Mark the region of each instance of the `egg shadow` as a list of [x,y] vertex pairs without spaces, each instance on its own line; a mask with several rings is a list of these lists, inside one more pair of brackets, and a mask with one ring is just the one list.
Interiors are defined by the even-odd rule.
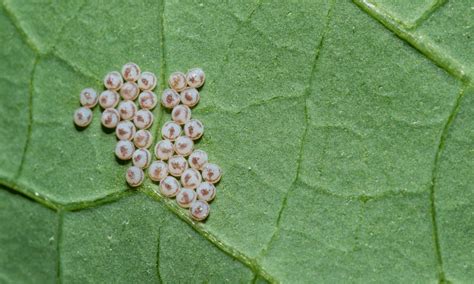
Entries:
[[73,123],[76,130],[80,132],[84,131],[88,126],[83,127],[79,126],[74,123]]
[[102,125],[101,126],[102,131],[106,133],[106,134],[110,134],[115,132],[115,128],[108,128]]
[[119,159],[115,154],[115,159],[117,163],[121,165],[125,165],[129,164],[131,159],[129,160],[123,160]]

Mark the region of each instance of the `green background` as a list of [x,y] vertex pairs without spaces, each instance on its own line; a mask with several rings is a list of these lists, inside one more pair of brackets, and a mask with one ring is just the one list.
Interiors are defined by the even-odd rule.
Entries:
[[[398,283],[471,282],[474,278],[474,87],[473,4],[467,0],[448,0],[258,1],[118,1],[2,0],[0,15],[0,188],[0,283],[132,283],[169,282]],[[195,223],[172,201],[153,193],[158,186],[148,181],[137,190],[128,189],[123,175],[127,166],[118,164],[113,153],[116,137],[100,129],[99,108],[94,108],[94,122],[86,129],[78,132],[72,123],[72,114],[79,105],[78,94],[85,87],[101,88],[101,77],[130,60],[159,75],[159,94],[170,72],[200,66],[206,71],[207,81],[201,92],[201,101],[192,114],[206,126],[205,137],[197,144],[225,171],[207,222]],[[169,112],[157,107],[152,131],[158,135],[160,126],[169,118]]]

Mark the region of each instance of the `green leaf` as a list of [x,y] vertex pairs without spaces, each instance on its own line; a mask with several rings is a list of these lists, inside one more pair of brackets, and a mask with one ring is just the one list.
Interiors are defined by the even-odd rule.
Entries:
[[[2,1],[0,12],[0,90],[0,234],[0,281],[10,283],[67,283],[226,282],[397,283],[468,282],[474,279],[474,150],[474,102],[471,4],[467,1],[389,1],[381,0],[277,2],[257,1],[224,2],[220,1],[142,1],[130,5],[121,0],[98,4],[93,1]],[[168,73],[199,66],[206,70],[207,82],[201,91],[201,101],[192,114],[204,122],[207,132],[197,145],[225,170],[207,222],[195,223],[172,201],[156,194],[157,185],[148,181],[136,191],[127,187],[123,174],[128,165],[116,161],[113,152],[116,137],[100,128],[99,107],[94,110],[95,121],[86,129],[79,132],[71,122],[80,90],[89,86],[100,89],[103,75],[130,60],[159,75],[158,94],[165,86]],[[151,131],[157,134],[170,113],[158,107],[154,111],[156,121]]]
[[37,203],[22,197],[10,191],[5,187],[1,187],[0,194],[0,222],[1,226],[0,235],[0,282],[5,283],[26,283],[30,282],[45,283],[55,282],[58,256],[57,245],[58,219],[55,213],[49,209],[44,207]]

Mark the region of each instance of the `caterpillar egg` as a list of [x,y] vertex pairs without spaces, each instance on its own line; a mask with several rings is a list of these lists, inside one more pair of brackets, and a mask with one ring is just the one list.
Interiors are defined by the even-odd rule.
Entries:
[[122,77],[120,73],[116,71],[111,71],[113,72],[110,72],[105,76],[103,81],[104,85],[107,89],[116,91],[120,89],[122,87],[123,81]]
[[197,196],[199,200],[203,200],[204,201],[209,202],[213,200],[216,194],[216,190],[215,186],[211,183],[207,182],[201,182],[196,189]]
[[119,95],[116,91],[106,90],[100,94],[99,99],[99,103],[101,107],[105,109],[110,108],[115,108],[118,104],[120,100],[120,96]]
[[94,89],[90,88],[85,88],[87,89],[83,89],[80,94],[80,101],[81,105],[87,108],[92,108],[96,106],[98,102],[98,97],[97,93]]
[[192,168],[189,168],[185,170],[181,176],[181,184],[186,188],[195,189],[201,183],[202,179],[201,174],[196,170]]
[[193,202],[195,202],[197,198],[197,195],[195,191],[191,189],[187,188],[182,188],[179,192],[176,197],[176,201],[179,206],[183,208],[189,208]]
[[177,177],[181,176],[184,171],[188,168],[188,164],[186,160],[183,156],[177,155],[170,157],[168,161],[168,166],[169,172],[170,174]]
[[130,63],[127,63],[123,66],[121,71],[123,78],[127,81],[137,81],[141,73],[141,71],[138,65],[132,62],[128,62]]
[[141,90],[152,90],[155,88],[157,81],[156,75],[150,72],[142,72],[138,80],[138,85]]
[[164,107],[172,109],[180,103],[180,96],[175,90],[171,89],[165,89],[162,94],[161,99],[161,103]]
[[167,160],[174,155],[174,150],[173,143],[169,140],[165,139],[158,142],[155,146],[155,155],[157,159],[162,160]]
[[179,92],[185,89],[187,84],[186,81],[186,77],[184,73],[180,72],[174,72],[169,76],[168,83],[171,88]]
[[121,86],[120,93],[121,97],[125,100],[132,100],[132,101],[136,99],[139,93],[139,89],[138,85],[134,82],[125,82],[122,87]]
[[204,127],[202,123],[199,120],[195,119],[191,119],[184,125],[184,129],[185,135],[192,139],[192,140],[196,140],[200,138],[203,135],[204,131]]
[[150,152],[146,149],[141,148],[139,149],[138,149],[133,153],[132,160],[133,165],[140,168],[144,169],[148,167],[149,166],[151,162],[151,157],[152,159]]
[[189,137],[183,136],[179,136],[175,141],[174,145],[174,149],[176,153],[183,156],[187,156],[191,154],[193,150],[194,146],[194,142]]
[[144,178],[144,173],[142,169],[138,167],[134,166],[132,166],[127,169],[125,177],[128,184],[132,187],[136,187],[140,186],[143,182]]
[[156,161],[152,162],[148,169],[148,174],[151,180],[156,181],[160,181],[164,179],[168,176],[168,166],[165,162],[161,161]]
[[182,125],[189,121],[191,118],[191,110],[188,106],[184,105],[179,105],[175,107],[174,107],[172,111],[171,116],[172,120],[178,124]]
[[77,126],[81,127],[85,127],[89,125],[91,123],[93,115],[91,110],[89,108],[85,107],[79,107],[75,112],[73,118],[74,118],[74,122]]
[[120,115],[118,111],[116,109],[112,108],[106,108],[102,113],[101,118],[101,122],[103,126],[110,129],[116,127],[120,120]]
[[161,131],[162,137],[171,141],[173,141],[180,136],[181,132],[182,131],[180,126],[176,123],[171,121],[167,121],[163,126]]
[[134,124],[131,122],[127,120],[123,121],[121,121],[117,124],[116,131],[115,130],[116,135],[119,140],[132,140],[136,132],[136,128]]
[[121,140],[117,142],[115,150],[115,154],[119,160],[127,160],[131,159],[135,150],[135,148],[132,142],[127,140]]
[[117,109],[120,115],[121,119],[126,120],[128,120],[133,119],[137,111],[137,107],[133,101],[127,100],[123,100],[125,101],[121,101],[118,106]]
[[193,68],[188,71],[186,75],[186,79],[188,86],[195,88],[199,88],[200,87],[204,84],[205,80],[205,75],[204,71],[200,68]]
[[136,147],[139,148],[149,148],[153,142],[153,136],[150,131],[141,129],[143,130],[141,130],[137,131],[135,135],[133,140]]
[[205,151],[201,150],[196,150],[192,152],[188,158],[189,165],[193,168],[198,170],[202,170],[202,168],[208,161],[208,155]]
[[143,109],[147,109],[151,110],[151,109],[155,108],[156,105],[158,100],[156,94],[150,91],[144,91],[139,95],[139,99],[138,100],[141,108]]
[[202,175],[204,180],[211,183],[216,183],[220,180],[222,175],[222,171],[220,167],[217,165],[212,163],[208,163],[204,165],[202,171]]
[[181,188],[181,187],[177,179],[173,177],[169,176],[168,176],[160,182],[160,191],[164,196],[168,197],[172,197],[176,196]]
[[133,119],[133,120],[135,124],[138,129],[148,129],[153,124],[154,118],[153,114],[148,110],[144,109],[142,109],[137,111],[135,116]]
[[210,208],[208,203],[204,201],[200,200],[197,200],[191,204],[190,210],[190,214],[193,219],[198,221],[202,221],[207,218],[210,212]]
[[200,96],[198,91],[194,88],[186,88],[186,89],[182,91],[180,95],[181,101],[183,104],[189,107],[193,107],[199,102]]

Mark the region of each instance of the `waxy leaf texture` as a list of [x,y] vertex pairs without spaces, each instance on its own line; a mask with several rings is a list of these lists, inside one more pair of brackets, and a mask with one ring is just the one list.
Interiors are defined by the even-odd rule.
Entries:
[[[0,227],[0,283],[247,283],[251,282],[312,283],[469,283],[474,277],[474,87],[473,9],[470,0],[430,0],[410,1],[368,0],[340,1],[134,1],[46,1],[2,0],[0,12]],[[124,176],[127,165],[116,161],[114,154],[115,136],[100,128],[100,109],[95,107],[93,124],[79,132],[72,123],[72,114],[79,105],[78,94],[86,87],[101,89],[103,75],[131,61],[158,75],[157,94],[165,88],[167,76],[174,71],[202,67],[208,80],[201,90],[201,100],[192,113],[206,125],[206,133],[198,144],[225,172],[207,222],[196,223],[172,201],[156,194],[157,184],[148,181],[136,190],[127,187]],[[170,118],[170,112],[157,106],[152,131],[157,138],[161,125]]]

